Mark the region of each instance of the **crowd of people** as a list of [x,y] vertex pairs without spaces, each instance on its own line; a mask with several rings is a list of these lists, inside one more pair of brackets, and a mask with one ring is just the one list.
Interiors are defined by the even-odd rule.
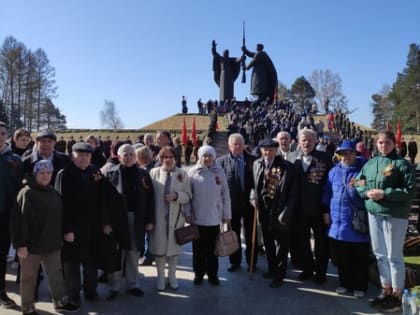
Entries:
[[[211,285],[219,285],[218,262],[214,249],[221,224],[230,224],[240,240],[242,228],[245,241],[245,260],[249,272],[257,272],[258,246],[264,244],[267,267],[263,274],[272,289],[282,286],[287,273],[289,253],[293,265],[300,270],[298,281],[312,280],[321,286],[325,281],[328,263],[333,256],[338,269],[337,293],[364,297],[368,286],[369,243],[377,260],[382,290],[379,296],[371,300],[371,304],[383,311],[400,310],[405,273],[402,252],[410,204],[415,188],[415,176],[413,166],[396,152],[396,138],[392,132],[379,132],[376,139],[376,156],[363,144],[365,132],[352,134],[351,128],[330,126],[343,134],[337,147],[332,148],[319,142],[321,130],[310,114],[297,114],[287,104],[279,103],[272,105],[259,104],[248,107],[233,107],[229,115],[232,127],[228,140],[229,153],[217,158],[215,149],[207,144],[189,149],[190,155],[196,151],[196,164],[187,170],[181,169],[181,156],[187,149],[167,131],[144,135],[133,144],[128,142],[89,136],[84,141],[63,143],[52,131],[40,131],[30,149],[30,134],[21,129],[15,133],[12,146],[7,143],[7,126],[0,122],[0,186],[0,305],[7,308],[15,307],[16,303],[7,295],[5,286],[6,258],[11,242],[16,251],[20,266],[19,276],[22,314],[37,314],[35,304],[41,271],[47,276],[50,292],[56,312],[76,312],[82,303],[81,292],[86,300],[97,301],[98,269],[109,286],[106,300],[115,300],[125,290],[130,295],[140,297],[144,295],[139,283],[138,270],[139,259],[144,256],[154,260],[157,272],[156,290],[176,290],[179,286],[176,275],[178,256],[184,251],[176,241],[174,231],[186,223],[197,225],[200,237],[192,242],[194,285],[202,285],[205,275]],[[242,268],[242,248],[229,256],[229,273]],[[352,221],[358,210],[367,211],[368,229],[361,231]],[[313,231],[314,252],[310,244]],[[255,151],[249,149],[252,144],[257,144]],[[247,132],[247,125],[255,128]]]

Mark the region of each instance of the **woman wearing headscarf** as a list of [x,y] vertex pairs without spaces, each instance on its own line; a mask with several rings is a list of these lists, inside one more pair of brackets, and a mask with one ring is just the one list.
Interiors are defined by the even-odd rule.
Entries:
[[154,187],[155,207],[155,228],[150,234],[150,251],[154,255],[157,269],[157,289],[160,291],[165,289],[165,266],[168,262],[168,269],[169,287],[175,291],[178,287],[176,276],[176,270],[178,257],[183,251],[182,246],[177,244],[175,238],[175,229],[183,226],[185,222],[185,217],[190,217],[189,207],[183,207],[190,201],[191,195],[191,191],[190,182],[186,172],[180,168],[176,167],[176,153],[174,148],[170,146],[164,146],[159,153],[159,158],[162,166],[152,169],[150,173]]
[[18,206],[12,215],[11,228],[12,242],[17,251],[21,267],[20,272],[20,292],[22,299],[22,314],[37,314],[35,310],[35,299],[34,294],[37,283],[37,277],[40,264],[41,264],[48,278],[48,285],[56,312],[67,311],[73,312],[78,310],[79,306],[66,302],[63,274],[61,264],[61,248],[63,236],[62,228],[63,208],[62,201],[58,193],[50,184],[53,172],[53,166],[51,160],[40,160],[35,163],[33,170],[34,180],[29,179],[19,193],[17,198]]
[[[216,153],[213,147],[206,145],[198,149],[198,161],[196,165],[190,169],[188,173],[191,183],[192,198],[191,207],[192,222],[198,225],[200,238],[197,240],[193,241],[193,267],[195,275],[194,284],[198,285],[202,284],[204,275],[207,274],[209,282],[214,285],[219,285],[218,270],[218,258],[214,253],[215,245],[221,223],[228,223],[231,219],[231,204],[228,186],[225,173],[223,169],[215,163]],[[189,217],[186,222],[190,221]]]

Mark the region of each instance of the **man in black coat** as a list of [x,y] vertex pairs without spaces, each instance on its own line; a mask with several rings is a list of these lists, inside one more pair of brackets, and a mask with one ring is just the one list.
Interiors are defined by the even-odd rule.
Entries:
[[119,164],[110,166],[109,168],[103,169],[104,175],[110,182],[115,189],[117,193],[113,195],[113,203],[116,207],[121,208],[126,215],[126,220],[127,232],[129,232],[129,247],[124,247],[123,254],[123,258],[124,264],[122,270],[114,272],[111,276],[111,289],[107,298],[109,300],[115,299],[121,290],[123,273],[125,274],[125,279],[127,292],[134,296],[140,297],[144,295],[143,291],[140,289],[138,281],[138,260],[140,256],[144,254],[145,232],[153,230],[155,217],[154,210],[155,207],[153,185],[150,176],[147,171],[137,167],[135,153],[133,147],[128,144],[124,144],[118,150],[118,154]]
[[[297,207],[296,212],[291,245],[294,249],[297,256],[296,261],[298,265],[303,271],[297,279],[303,281],[313,277],[313,273],[315,272],[314,282],[320,284],[325,282],[329,256],[327,232],[327,225],[324,221],[324,216],[330,212],[321,205],[322,192],[329,172],[332,166],[332,161],[327,153],[315,150],[317,136],[315,131],[305,128],[299,132],[299,145],[302,155],[294,162],[297,170],[299,186],[300,202]],[[311,235],[309,231],[313,229],[315,244],[315,261],[312,254],[310,240]]]
[[253,165],[254,187],[251,191],[250,198],[252,204],[258,208],[259,219],[262,226],[262,230],[268,263],[268,272],[264,273],[264,278],[273,278],[270,287],[275,288],[281,286],[286,275],[291,223],[298,196],[295,167],[289,162],[285,160],[279,155],[276,156],[278,146],[277,142],[271,139],[265,139],[259,142],[261,153],[261,158],[257,159]]
[[32,176],[34,166],[37,161],[43,159],[47,159],[52,160],[53,165],[54,169],[53,172],[53,176],[51,182],[54,183],[57,173],[62,169],[69,165],[71,160],[66,154],[56,151],[55,147],[57,139],[55,133],[51,131],[41,131],[36,138],[36,147],[32,150],[27,152],[22,156],[22,160],[24,168],[24,172]]
[[[254,209],[247,198],[244,196],[249,196],[250,192],[253,187],[253,182],[252,167],[256,157],[245,151],[244,139],[240,133],[234,133],[228,138],[229,153],[217,159],[216,163],[222,167],[226,173],[230,194],[231,202],[232,218],[231,222],[232,228],[236,233],[239,241],[241,234],[241,221],[243,218],[244,232],[246,245],[246,249],[245,253],[248,266],[251,264],[252,234],[254,215]],[[228,271],[232,272],[240,268],[242,257],[242,250],[240,247],[234,254],[229,257],[230,264]],[[254,247],[253,271],[257,262],[257,257],[255,248]]]
[[83,268],[83,290],[86,300],[97,300],[97,264],[98,246],[101,235],[110,233],[109,227],[105,226],[107,222],[102,222],[106,206],[103,190],[104,179],[96,167],[90,164],[93,149],[88,143],[80,142],[73,145],[72,150],[72,162],[57,174],[55,185],[56,190],[61,194],[63,202],[63,226],[64,240],[62,252],[66,291],[69,301],[74,304],[80,305],[80,291],[82,287],[80,271],[80,264]]
[[408,144],[408,155],[410,159],[411,163],[415,164],[415,160],[418,152],[417,144],[414,138],[415,137],[412,137]]

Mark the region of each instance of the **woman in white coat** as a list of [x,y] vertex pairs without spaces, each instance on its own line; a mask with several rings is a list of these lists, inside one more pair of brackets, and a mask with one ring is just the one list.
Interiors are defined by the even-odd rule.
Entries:
[[[151,232],[150,245],[151,253],[155,256],[155,260],[157,268],[157,290],[164,290],[166,285],[165,280],[165,264],[168,263],[168,269],[169,287],[175,291],[178,287],[176,276],[176,269],[178,257],[183,251],[182,246],[177,244],[175,238],[175,229],[184,225],[185,219],[190,217],[188,204],[191,198],[190,180],[185,171],[176,167],[176,153],[174,147],[166,146],[159,151],[159,158],[161,162],[161,166],[153,169],[150,172],[154,187],[155,201],[155,229]],[[177,218],[180,211],[180,214],[177,223]],[[183,205],[186,205],[184,209]]]

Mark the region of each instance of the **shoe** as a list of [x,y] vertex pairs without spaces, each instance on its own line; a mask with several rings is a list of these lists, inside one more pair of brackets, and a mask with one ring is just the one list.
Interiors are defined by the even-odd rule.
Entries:
[[14,308],[16,305],[15,301],[9,298],[6,292],[4,291],[3,290],[0,294],[0,307],[7,309]]
[[98,297],[99,297],[97,292],[95,291],[84,291],[84,296],[86,300],[90,301],[94,301],[98,299]]
[[324,276],[315,275],[315,276],[313,280],[314,283],[317,284],[322,284],[326,282],[326,277]]
[[273,278],[274,276],[272,272],[268,271],[266,272],[265,272],[262,274],[263,278],[268,279]]
[[56,312],[76,312],[81,308],[79,307],[81,306],[70,303],[66,303],[66,304],[59,306],[57,305],[54,307]]
[[151,266],[153,263],[154,259],[150,257],[147,257],[142,263],[141,265],[144,266]]
[[28,313],[21,313],[24,315],[41,315],[35,311],[32,311]]
[[194,285],[201,285],[203,282],[203,277],[201,277],[195,276],[194,280],[193,281]]
[[281,279],[273,279],[269,286],[272,288],[278,288],[283,284],[283,280]]
[[299,274],[297,278],[300,281],[305,281],[313,277],[313,273],[311,272],[303,272]]
[[229,272],[233,272],[239,269],[240,269],[240,265],[236,265],[232,264],[228,267],[227,271]]
[[336,291],[337,294],[344,294],[348,293],[348,290],[345,288],[340,286],[338,287],[337,287],[335,291]]
[[375,307],[376,307],[382,303],[386,298],[386,296],[384,292],[382,291],[379,295],[373,298],[369,299],[370,306]]
[[365,297],[366,294],[365,291],[359,290],[354,290],[353,295],[355,295],[353,296],[357,298],[361,298]]
[[116,299],[119,294],[119,291],[113,290],[111,290],[106,297],[106,300],[110,301]]
[[98,278],[97,281],[100,283],[108,283],[108,274],[106,272],[102,273]]
[[208,279],[208,282],[213,285],[217,285],[216,286],[220,284],[220,282],[217,276],[213,277],[209,277]]
[[134,289],[129,289],[127,292],[132,295],[138,297],[142,297],[144,296],[144,292],[139,288],[132,288]]
[[378,309],[384,312],[389,313],[396,312],[400,312],[401,310],[401,299],[393,295],[387,295],[383,301],[378,305]]

